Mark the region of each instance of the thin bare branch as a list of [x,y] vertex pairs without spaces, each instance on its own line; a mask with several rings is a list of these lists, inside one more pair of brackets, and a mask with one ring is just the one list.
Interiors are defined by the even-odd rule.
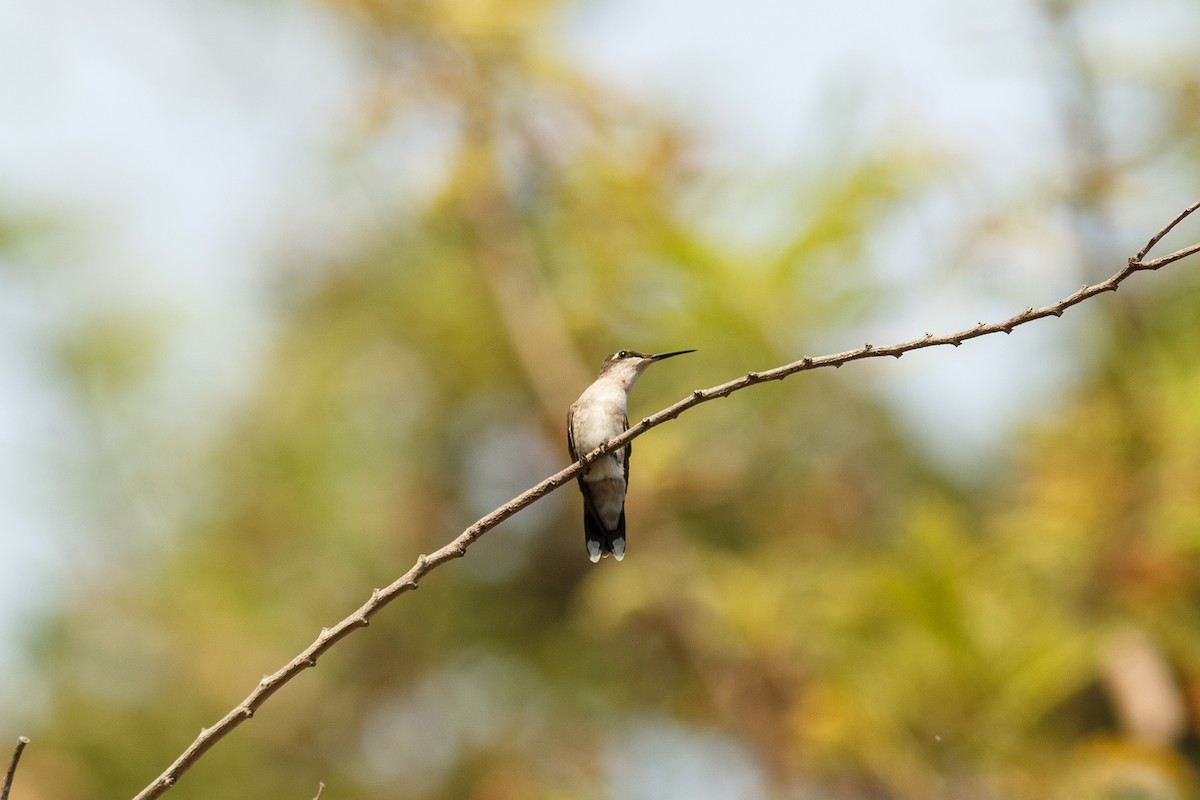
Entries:
[[1148,261],[1142,261],[1138,260],[1133,262],[1137,269],[1150,270],[1157,269],[1185,258],[1200,251],[1200,243],[1196,243],[1159,258]]
[[0,800],[8,800],[11,787],[18,764],[25,747],[29,744],[30,740],[24,736],[19,736],[17,745],[14,750],[11,760],[5,775],[2,787],[0,787]]
[[1010,333],[1017,327],[1048,316],[1060,317],[1066,310],[1094,296],[1116,289],[1135,272],[1153,271],[1200,251],[1200,243],[1152,261],[1143,260],[1156,243],[1181,221],[1200,208],[1199,202],[1190,206],[1160,230],[1124,268],[1106,280],[1082,288],[1055,303],[1039,308],[1030,307],[1007,319],[939,336],[927,333],[922,337],[893,345],[875,346],[869,343],[852,350],[816,357],[809,357],[769,370],[752,372],[719,385],[693,391],[690,395],[642,420],[617,437],[476,521],[449,543],[430,554],[422,554],[405,574],[386,587],[374,589],[365,604],[331,627],[322,629],[313,642],[277,672],[263,677],[245,699],[211,727],[202,729],[194,741],[162,774],[136,796],[134,800],[149,800],[161,796],[213,745],[254,714],[263,703],[305,669],[316,666],[318,658],[353,631],[367,626],[372,618],[397,597],[418,587],[419,581],[436,567],[465,555],[469,547],[485,533],[533,503],[575,478],[588,464],[693,407],[767,381],[781,380],[794,374],[871,358],[898,357],[916,350],[944,345],[961,346],[965,341],[996,333]]
[[[1198,201],[1187,207],[1149,239],[1146,244],[1138,253],[1133,260],[1142,263],[1152,248],[1182,221],[1200,208],[1200,199]],[[1200,244],[1187,249],[1195,253]]]

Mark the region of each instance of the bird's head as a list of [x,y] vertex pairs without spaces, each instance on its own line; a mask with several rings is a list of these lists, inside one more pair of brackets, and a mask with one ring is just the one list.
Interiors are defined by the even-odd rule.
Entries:
[[632,350],[620,350],[606,358],[601,369],[600,376],[613,378],[619,380],[627,391],[650,364],[657,361],[683,354],[694,352],[693,348],[654,354],[647,354]]

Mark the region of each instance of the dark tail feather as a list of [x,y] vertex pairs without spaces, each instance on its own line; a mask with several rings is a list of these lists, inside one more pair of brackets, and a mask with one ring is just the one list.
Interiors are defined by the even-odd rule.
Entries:
[[607,531],[593,518],[592,514],[585,509],[584,516],[585,540],[590,559],[594,563],[599,561],[601,557],[611,554],[619,561],[623,559],[625,551],[625,515],[622,511],[617,527],[614,531]]

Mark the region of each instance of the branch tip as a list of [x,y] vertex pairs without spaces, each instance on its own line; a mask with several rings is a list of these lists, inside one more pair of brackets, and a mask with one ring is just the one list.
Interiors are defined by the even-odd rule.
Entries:
[[0,787],[0,800],[7,800],[19,761],[26,746],[30,743],[30,739],[22,735],[19,737],[9,764],[4,776],[3,783]]

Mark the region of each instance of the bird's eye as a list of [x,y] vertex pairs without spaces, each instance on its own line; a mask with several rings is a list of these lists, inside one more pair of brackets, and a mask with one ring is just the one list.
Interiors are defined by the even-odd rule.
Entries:
[[617,353],[617,358],[624,358],[628,356],[628,352],[626,350],[622,350]]

